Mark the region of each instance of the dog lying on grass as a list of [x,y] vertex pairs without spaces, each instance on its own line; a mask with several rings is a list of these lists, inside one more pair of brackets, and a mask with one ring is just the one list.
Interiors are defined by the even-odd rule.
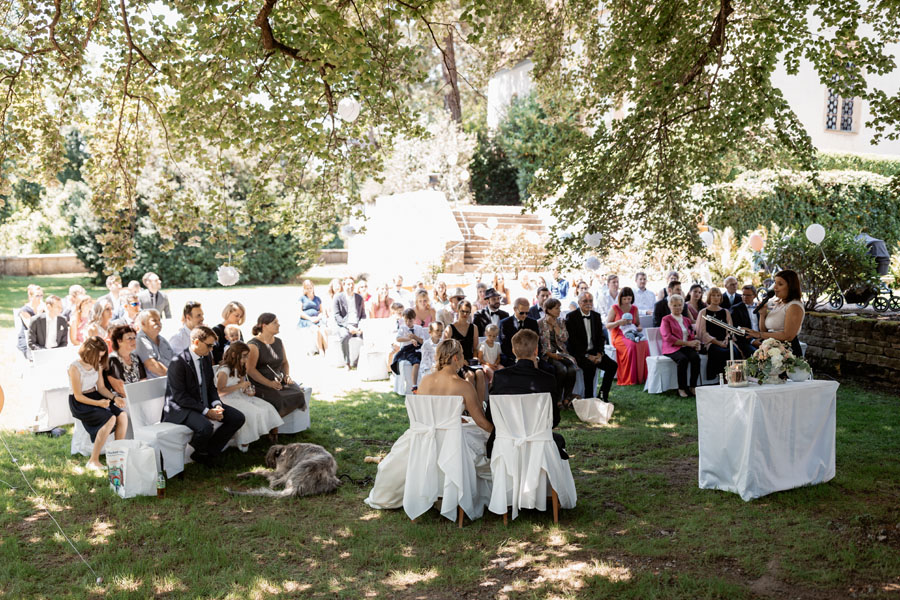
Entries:
[[[258,475],[268,478],[270,488],[262,487],[244,491],[225,488],[227,492],[233,495],[252,495],[279,498],[294,496],[300,497],[334,492],[341,482],[336,475],[337,463],[331,454],[321,446],[308,443],[294,443],[286,445],[274,445],[270,447],[265,460],[268,470],[261,472],[245,472],[237,475],[238,478],[247,478]],[[280,491],[273,488],[283,487]]]

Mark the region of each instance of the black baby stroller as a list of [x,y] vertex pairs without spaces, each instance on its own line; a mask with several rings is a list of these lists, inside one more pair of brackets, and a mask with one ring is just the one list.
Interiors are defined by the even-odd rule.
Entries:
[[[878,312],[884,312],[888,310],[900,310],[900,296],[894,296],[892,291],[883,280],[876,286],[867,284],[852,286],[842,293],[833,293],[829,300],[830,307],[837,309],[841,308],[845,302],[855,304],[863,309],[871,302],[874,310]],[[865,243],[868,249],[868,254],[875,258],[877,274],[883,278],[889,273],[890,255],[884,241],[872,237],[866,234],[860,234],[856,239]]]

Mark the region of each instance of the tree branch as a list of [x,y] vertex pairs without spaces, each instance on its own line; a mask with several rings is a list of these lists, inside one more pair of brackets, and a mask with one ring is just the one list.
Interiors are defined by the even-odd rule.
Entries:
[[125,0],[120,0],[120,9],[125,33],[129,48],[138,54],[139,57],[150,66],[153,71],[158,71],[154,64],[150,61],[137,45],[133,41],[130,26],[127,17],[125,4]]
[[56,27],[61,16],[61,0],[54,0],[55,11],[51,22],[49,25],[49,35],[51,44],[63,57],[67,62],[70,58],[63,49],[59,45],[55,37]]
[[721,53],[724,47],[725,39],[725,30],[728,18],[734,11],[730,0],[720,0],[720,8],[713,22],[713,29],[705,51],[695,62],[689,71],[683,75],[679,82],[684,87],[696,79],[709,62],[710,53],[714,51]]

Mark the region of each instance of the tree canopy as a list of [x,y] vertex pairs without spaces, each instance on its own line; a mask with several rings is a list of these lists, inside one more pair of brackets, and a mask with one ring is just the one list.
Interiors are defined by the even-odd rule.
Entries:
[[[897,91],[869,88],[863,75],[896,72],[896,60],[886,49],[900,38],[896,1],[778,0],[659,1],[418,0],[414,2],[367,0],[62,0],[48,1],[0,0],[0,195],[11,185],[10,169],[47,181],[61,170],[65,131],[76,126],[85,134],[91,152],[83,173],[92,190],[91,208],[108,216],[110,251],[127,260],[139,190],[153,187],[154,213],[163,234],[192,231],[205,221],[231,218],[237,209],[250,219],[262,215],[286,231],[304,220],[343,215],[356,202],[359,182],[377,172],[394,135],[417,133],[414,93],[438,63],[449,95],[445,105],[459,121],[459,86],[482,87],[490,74],[527,56],[535,62],[534,76],[547,119],[570,122],[573,113],[585,134],[561,136],[529,188],[532,207],[549,202],[561,228],[580,235],[556,235],[552,244],[559,254],[583,252],[583,232],[601,233],[601,253],[624,247],[638,231],[648,235],[652,245],[689,250],[697,247],[696,224],[703,207],[690,193],[691,185],[726,180],[734,165],[814,169],[812,142],[771,78],[779,63],[795,73],[803,60],[812,62],[822,81],[842,94],[866,100],[877,135],[896,138],[900,112]],[[239,158],[256,176],[245,207],[228,206],[215,181]],[[363,107],[357,120],[341,120],[337,105],[349,97]],[[276,209],[270,200],[273,188],[290,191]],[[460,51],[468,57],[464,70],[456,65]]]

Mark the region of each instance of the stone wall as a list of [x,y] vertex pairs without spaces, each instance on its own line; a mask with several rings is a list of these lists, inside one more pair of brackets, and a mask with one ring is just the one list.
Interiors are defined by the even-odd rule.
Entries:
[[900,386],[900,322],[826,313],[811,312],[806,315],[800,337],[808,346],[806,357],[814,369],[824,371],[839,376],[851,376],[869,379],[884,384],[894,384]]
[[49,254],[14,256],[6,256],[0,257],[0,275],[19,276],[48,275],[62,274],[83,273],[87,270],[75,254]]

